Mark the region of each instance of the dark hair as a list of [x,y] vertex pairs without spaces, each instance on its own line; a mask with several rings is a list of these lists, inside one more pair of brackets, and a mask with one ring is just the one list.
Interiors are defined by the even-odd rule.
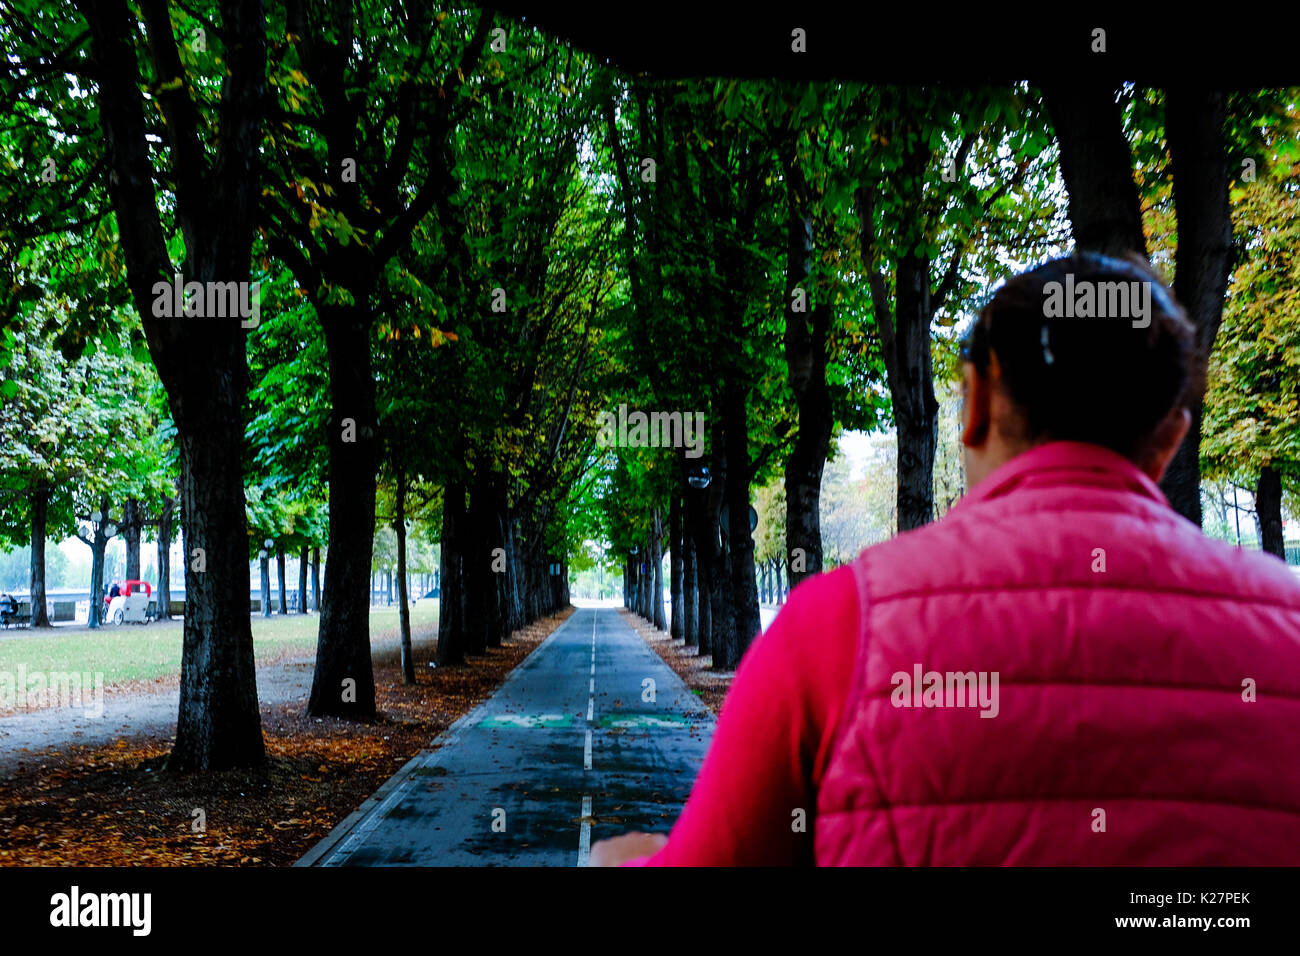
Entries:
[[[1149,265],[1134,253],[1122,259],[1078,251],[1008,280],[980,313],[961,351],[982,375],[988,369],[991,351],[997,355],[1003,387],[1023,417],[1024,438],[1031,441],[1070,440],[1103,445],[1135,461],[1144,455],[1157,425],[1175,408],[1185,403],[1204,373],[1197,355],[1195,330],[1171,292]],[[1103,303],[1102,292],[1107,292],[1109,305],[1117,305],[1120,291],[1136,295],[1140,288],[1132,283],[1148,284],[1146,324],[1135,318],[1135,302],[1125,297],[1126,308],[1100,315],[1082,299],[1077,311],[1067,292],[1092,290],[1093,303]]]

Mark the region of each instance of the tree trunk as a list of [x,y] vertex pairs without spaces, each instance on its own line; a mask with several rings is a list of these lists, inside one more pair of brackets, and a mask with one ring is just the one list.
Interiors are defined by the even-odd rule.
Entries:
[[683,612],[683,638],[685,646],[699,647],[699,596],[695,552],[691,534],[685,524],[687,515],[683,514],[683,526],[681,538],[682,548],[682,598],[684,603]]
[[465,663],[465,642],[463,621],[461,536],[465,513],[465,497],[464,486],[458,483],[450,483],[444,490],[443,516],[441,542],[439,629],[436,661],[439,666]]
[[165,621],[171,619],[170,606],[171,602],[170,583],[170,548],[174,536],[173,521],[176,499],[168,498],[164,502],[159,514],[158,525],[158,578],[156,594],[157,599],[156,603],[158,620]]
[[508,561],[508,570],[506,578],[507,615],[506,628],[507,633],[513,633],[528,625],[523,599],[521,565],[519,557],[519,548],[518,519],[511,509],[508,513],[504,528],[506,539],[505,548]]
[[260,604],[259,611],[265,617],[269,617],[271,613],[270,606],[270,594],[271,590],[269,566],[269,555],[264,550],[259,556],[260,582]]
[[[832,313],[829,303],[814,295],[810,280],[814,248],[808,186],[791,144],[782,149],[788,200],[787,233],[786,322],[784,344],[788,380],[795,396],[799,427],[785,470],[786,510],[786,546],[788,561],[803,570],[792,570],[792,582],[821,573],[823,560],[820,526],[820,498],[822,478],[833,427],[833,414],[826,380],[827,344]],[[797,288],[804,292],[801,311],[795,311]]]
[[[719,525],[719,515],[728,479],[725,450],[713,453],[711,462],[713,478],[706,491],[703,520],[696,540],[698,565],[706,570],[701,584],[708,586],[701,596],[701,605],[707,602],[709,627],[707,651],[712,657],[712,668],[725,669],[725,661],[737,655],[735,633],[732,579],[728,549],[722,535],[728,530]],[[724,450],[724,437],[719,426],[715,426],[712,447]],[[701,627],[701,653],[705,653],[704,646],[705,631]]]
[[397,473],[396,502],[396,516],[394,527],[397,538],[398,594],[400,605],[399,615],[401,650],[401,662],[404,684],[416,684],[413,658],[409,608],[410,606],[406,573],[406,539],[405,516],[406,478],[405,470],[399,466]]
[[499,574],[496,569],[504,555],[493,554],[498,547],[499,513],[502,507],[493,476],[481,467],[476,473],[471,484],[468,510],[465,520],[467,532],[461,539],[465,546],[465,559],[462,572],[464,595],[466,652],[473,655],[485,654],[488,648],[501,646],[504,622],[499,601]]
[[[181,437],[181,501],[184,553],[192,557],[201,548],[205,563],[187,562],[181,690],[176,742],[168,765],[169,771],[213,770],[260,765],[265,761],[257,696],[250,618],[248,612],[247,536],[244,513],[242,455],[226,451],[242,444],[244,410],[242,404],[232,407],[216,401],[217,413],[202,414],[205,424],[188,423],[188,437]],[[242,343],[238,355],[213,359],[213,367],[228,370],[242,362]],[[207,383],[215,395],[221,388],[215,381]],[[237,537],[223,533],[232,527],[238,531]]]
[[1146,257],[1146,243],[1129,145],[1123,131],[1120,109],[1115,99],[1115,88],[1107,85],[1064,83],[1043,85],[1044,96],[1060,148],[1060,167],[1068,194],[1068,209],[1076,247],[1116,256],[1132,250]]
[[312,585],[312,611],[319,611],[320,607],[320,548],[317,546],[312,548],[312,567],[311,571]]
[[[1174,293],[1196,328],[1198,371],[1206,366],[1219,327],[1231,268],[1232,227],[1229,200],[1229,176],[1224,127],[1226,109],[1224,93],[1174,87],[1166,91],[1165,124],[1172,165],[1172,184],[1177,226]],[[1161,487],[1175,510],[1199,526],[1202,522],[1199,455],[1204,394],[1203,380],[1198,375],[1186,403],[1193,422],[1162,478]]]
[[124,505],[122,532],[125,541],[126,553],[126,563],[125,580],[140,580],[140,552],[141,520],[140,505],[138,500],[133,498],[127,498]]
[[[932,311],[930,307],[929,261],[926,257],[902,256],[897,264],[896,332],[897,380],[890,383],[898,437],[897,471],[898,485],[898,528],[900,532],[922,526],[933,519],[933,470],[936,451],[938,404],[934,394],[930,334]],[[800,581],[791,574],[790,579],[792,588]]]
[[91,579],[91,597],[88,615],[88,628],[92,629],[100,627],[105,610],[104,559],[108,537],[102,529],[108,521],[108,500],[105,496],[100,502],[96,520],[91,523],[95,526],[92,540],[87,543],[91,546],[92,554]]
[[761,618],[759,610],[753,540],[750,526],[748,437],[747,406],[743,388],[730,384],[724,394],[725,433],[727,464],[725,491],[729,521],[727,531],[734,624],[730,639],[724,643],[725,652],[723,664],[719,664],[715,648],[714,666],[730,670],[735,669],[754,638],[761,632]]
[[[934,310],[930,281],[930,261],[927,256],[908,253],[897,257],[892,308],[884,280],[873,264],[867,276],[880,334],[897,434],[897,515],[899,532],[919,527],[933,520],[933,470],[937,437],[937,401],[934,394],[930,328]],[[921,208],[929,150],[915,130],[910,132],[901,168],[891,176],[889,184],[916,208]],[[864,223],[874,223],[875,185],[867,185],[858,189],[858,207]],[[877,253],[875,235],[868,229],[863,234],[867,262],[874,262]],[[791,588],[799,583],[797,566],[792,560],[788,576]],[[903,245],[925,239],[922,235],[904,236]]]
[[276,556],[278,587],[279,615],[287,615],[286,572],[286,560],[283,545],[277,541],[276,546]]
[[508,634],[505,580],[509,572],[508,553],[505,548],[504,524],[507,507],[504,481],[500,475],[489,472],[480,491],[482,506],[479,519],[486,560],[483,567],[483,592],[481,596],[484,616],[484,643],[486,648],[500,648]]
[[[116,219],[130,291],[176,425],[181,477],[180,501],[186,555],[186,600],[176,741],[167,768],[180,771],[259,766],[264,760],[248,605],[247,538],[242,469],[247,389],[245,334],[237,321],[160,318],[153,313],[155,283],[174,274],[160,217],[138,65],[139,20],[124,0],[83,0],[77,5],[89,24],[101,130],[110,173],[105,178]],[[197,139],[202,132],[193,109],[175,105],[191,96],[184,83],[153,98],[148,109],[163,108],[176,201],[174,227],[185,239],[187,281],[231,281],[247,278],[258,203],[257,148],[261,140],[266,66],[265,21],[261,3],[223,6],[227,74],[223,84],[221,113],[211,163]],[[149,45],[159,76],[184,77],[165,4],[141,4],[148,24]],[[91,608],[101,600],[96,589]]]
[[637,606],[638,584],[635,569],[635,557],[629,554],[625,561],[625,607],[631,612],[635,613]]
[[663,593],[662,548],[663,537],[662,518],[660,509],[656,507],[653,511],[653,537],[650,550],[654,568],[652,578],[653,624],[657,631],[668,631],[668,624],[665,617]]
[[[30,561],[29,592],[32,627],[48,628],[52,626],[49,620],[46,599],[46,571],[45,548],[48,508],[50,488],[43,483],[36,486],[30,494]],[[92,591],[92,605],[95,596]]]
[[654,575],[651,565],[652,556],[649,542],[643,540],[638,552],[640,560],[639,570],[640,592],[640,614],[648,623],[653,624],[653,609],[651,592],[653,587]]
[[670,555],[670,587],[671,609],[670,636],[675,640],[683,639],[685,631],[683,608],[683,542],[681,504],[680,494],[674,489],[669,514]]
[[309,560],[309,549],[305,546],[300,548],[297,599],[298,614],[307,614],[307,587]]
[[713,487],[702,490],[690,489],[685,494],[685,532],[691,536],[691,553],[695,570],[697,621],[696,645],[699,655],[711,655],[713,643],[713,565],[717,558],[718,541],[715,521],[716,505],[710,505]]
[[1261,537],[1261,547],[1264,552],[1275,555],[1285,561],[1284,528],[1282,518],[1282,487],[1280,473],[1272,467],[1264,466],[1260,471],[1256,492],[1256,514],[1259,522]]
[[369,603],[366,586],[372,568],[376,481],[376,414],[369,342],[370,324],[365,298],[352,291],[358,305],[318,309],[327,344],[332,399],[329,445],[329,556],[320,621],[315,673],[307,712],[311,716],[334,716],[367,720],[375,716],[375,695],[369,631]]

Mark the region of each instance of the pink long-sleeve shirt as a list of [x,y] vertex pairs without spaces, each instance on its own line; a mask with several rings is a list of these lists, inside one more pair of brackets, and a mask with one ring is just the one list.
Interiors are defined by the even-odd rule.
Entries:
[[859,612],[857,591],[852,569],[845,567],[804,582],[791,593],[787,603],[767,631],[758,637],[744,656],[721,709],[712,743],[690,796],[661,851],[625,864],[635,866],[777,866],[813,863],[813,824],[817,789],[831,755],[832,736],[849,694],[855,662]]

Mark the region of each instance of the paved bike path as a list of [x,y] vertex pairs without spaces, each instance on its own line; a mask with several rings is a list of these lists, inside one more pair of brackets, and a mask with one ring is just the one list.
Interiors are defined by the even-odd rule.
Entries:
[[321,866],[584,866],[591,841],[633,829],[667,832],[682,808],[713,733],[714,716],[611,607],[579,608],[522,663],[490,698],[447,730],[438,749],[422,751],[297,864]]

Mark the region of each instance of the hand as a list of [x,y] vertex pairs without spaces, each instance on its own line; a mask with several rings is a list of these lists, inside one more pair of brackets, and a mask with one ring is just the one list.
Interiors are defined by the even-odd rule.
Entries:
[[627,861],[655,853],[669,841],[665,834],[654,834],[639,832],[630,832],[623,835],[598,841],[591,848],[589,864],[593,867],[616,867]]

